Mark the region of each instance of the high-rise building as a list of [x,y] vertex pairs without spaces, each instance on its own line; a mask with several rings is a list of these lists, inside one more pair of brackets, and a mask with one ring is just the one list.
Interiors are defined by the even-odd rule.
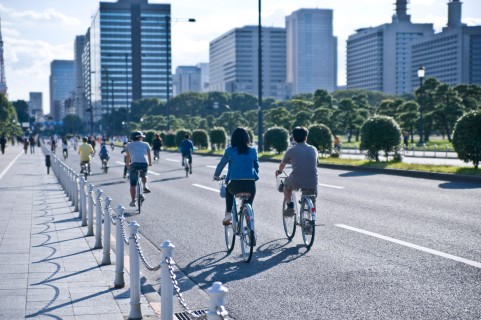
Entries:
[[86,39],[84,35],[76,36],[74,43],[74,64],[75,82],[73,102],[74,110],[75,114],[81,119],[85,122],[87,118],[86,111],[87,106],[86,101],[84,90],[84,70],[83,65],[82,56],[85,46]]
[[417,40],[412,43],[412,60],[410,76],[412,85],[411,90],[419,86],[419,79],[417,76],[417,71],[419,67],[425,67],[425,77],[434,77],[443,82],[452,85],[463,83],[470,84],[481,84],[481,26],[476,26],[470,27],[463,24],[461,19],[462,7],[462,3],[458,0],[451,0],[448,4],[448,22],[446,27],[439,33],[426,37]]
[[7,86],[6,82],[5,69],[3,51],[3,42],[1,30],[1,19],[0,22],[0,94],[6,95],[7,93]]
[[287,83],[291,96],[302,93],[313,93],[318,89],[323,89],[332,92],[336,90],[337,84],[337,38],[333,34],[333,10],[323,9],[301,9],[294,12],[286,18],[287,56]]
[[[222,91],[231,93],[238,92],[243,92],[258,96],[258,26],[246,26],[233,29],[210,42],[209,47],[209,91]],[[286,99],[286,32],[284,28],[272,27],[262,27],[262,84],[263,96],[281,99]]]
[[54,60],[51,62],[50,79],[50,113],[54,120],[55,121],[62,121],[66,114],[66,111],[64,107],[64,101],[72,96],[74,89],[75,78],[74,71],[74,60]]
[[410,55],[411,45],[414,40],[434,34],[433,24],[413,24],[407,12],[407,6],[408,0],[396,0],[396,13],[393,17],[391,23],[373,27],[357,29],[355,34],[349,36],[347,42],[347,61],[346,68],[348,89],[363,89],[375,91],[381,91],[391,94],[403,94],[411,91],[410,77],[411,73]]
[[29,95],[29,100],[28,104],[29,108],[29,114],[32,116],[36,117],[37,119],[43,116],[43,104],[42,102],[43,96],[42,92],[30,92]]
[[200,74],[201,80],[201,91],[204,92],[208,92],[209,86],[209,63],[199,63],[195,66],[198,67],[200,69],[201,75]]
[[176,68],[176,72],[173,79],[174,89],[174,96],[186,92],[201,92],[201,69],[195,66],[179,66]]
[[159,98],[165,101],[171,93],[172,82],[171,67],[170,4],[149,4],[147,0],[119,0],[115,2],[100,2],[98,11],[93,17],[92,23],[86,36],[86,42],[83,54],[85,81],[84,85],[87,99],[87,105],[92,107],[93,113],[93,123],[99,121],[103,113],[107,113],[114,108],[125,107],[129,108],[132,101],[147,98]]

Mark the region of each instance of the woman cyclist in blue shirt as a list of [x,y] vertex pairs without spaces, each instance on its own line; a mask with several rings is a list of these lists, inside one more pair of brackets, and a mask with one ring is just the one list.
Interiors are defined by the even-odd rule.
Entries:
[[228,163],[228,172],[226,178],[227,187],[226,198],[226,205],[225,216],[222,222],[226,225],[230,224],[232,219],[231,212],[235,194],[242,192],[246,192],[252,194],[247,203],[252,205],[256,191],[256,187],[255,183],[259,178],[258,174],[259,170],[259,163],[256,149],[251,146],[249,136],[247,130],[243,128],[236,128],[232,134],[231,141],[231,145],[225,150],[224,154],[216,168],[214,175],[214,180],[219,180],[223,169]]

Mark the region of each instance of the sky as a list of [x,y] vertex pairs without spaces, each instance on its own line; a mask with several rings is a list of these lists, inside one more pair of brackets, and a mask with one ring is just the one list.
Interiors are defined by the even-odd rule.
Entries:
[[[91,22],[91,17],[98,10],[99,0],[0,0],[1,27],[4,44],[4,56],[9,100],[29,100],[29,92],[43,92],[43,106],[45,114],[49,112],[49,83],[50,64],[52,60],[73,60],[75,36],[85,34]],[[172,22],[172,71],[179,65],[192,65],[209,60],[209,42],[231,29],[248,25],[258,25],[258,0],[180,0],[170,1],[149,0],[149,3],[170,3],[172,19],[196,18],[196,23]],[[334,35],[338,37],[338,85],[344,85],[346,81],[346,40],[356,29],[390,23],[395,9],[395,0],[262,0],[262,26],[285,27],[285,17],[300,8],[334,9]],[[412,23],[433,23],[435,31],[439,32],[447,23],[447,0],[410,0],[408,10]],[[481,25],[481,0],[463,0],[463,20],[467,25]],[[103,2],[116,2],[110,0]]]

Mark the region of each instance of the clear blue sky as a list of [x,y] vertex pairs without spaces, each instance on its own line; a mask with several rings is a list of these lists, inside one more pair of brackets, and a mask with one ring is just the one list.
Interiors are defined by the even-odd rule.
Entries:
[[[73,59],[73,47],[75,36],[84,34],[90,25],[91,17],[98,8],[99,0],[1,0],[0,7],[9,100],[28,99],[28,93],[32,91],[44,93],[44,111],[49,113],[49,92],[48,79],[50,62],[55,59]],[[186,0],[166,1],[150,0],[149,3],[172,3],[172,18],[195,18],[197,23],[173,23],[172,28],[172,49],[173,71],[177,65],[192,65],[202,62],[208,62],[208,54],[209,42],[232,28],[257,24],[258,0]],[[321,8],[334,10],[334,33],[338,38],[338,85],[345,84],[346,39],[355,29],[389,23],[394,12],[394,0],[262,0],[262,21],[264,26],[285,27],[285,16],[300,8]],[[447,23],[447,0],[411,0],[408,11],[414,23],[433,23],[437,32]],[[469,25],[481,25],[481,0],[463,0],[463,22]]]

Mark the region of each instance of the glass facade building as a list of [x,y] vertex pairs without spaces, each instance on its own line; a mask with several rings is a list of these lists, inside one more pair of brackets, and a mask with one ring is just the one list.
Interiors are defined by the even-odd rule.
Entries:
[[194,66],[177,66],[173,81],[174,87],[174,95],[178,95],[185,92],[201,92],[201,68]]
[[51,63],[49,83],[50,83],[50,113],[54,120],[55,121],[62,121],[66,114],[66,110],[64,108],[64,101],[72,96],[74,89],[74,60],[53,60]]

